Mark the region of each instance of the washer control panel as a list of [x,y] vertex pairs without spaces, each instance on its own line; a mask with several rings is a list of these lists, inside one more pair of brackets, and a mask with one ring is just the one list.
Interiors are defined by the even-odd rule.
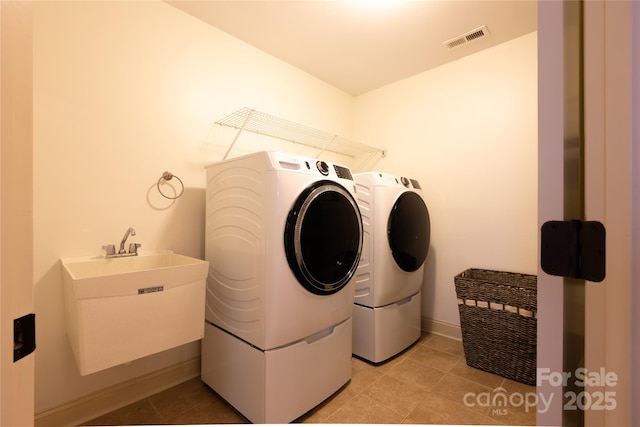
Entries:
[[346,167],[341,166],[337,165],[334,165],[334,170],[335,170],[338,177],[338,178],[342,178],[346,179],[353,180],[353,177],[350,170]]
[[325,162],[320,160],[316,162],[316,166],[319,172],[323,175],[327,176],[329,173],[329,165]]
[[324,161],[311,158],[297,157],[283,153],[270,152],[272,159],[272,163],[277,169],[281,170],[298,171],[313,175],[319,174],[323,176],[330,177],[334,176],[341,179],[347,179],[354,182],[353,175],[348,167],[342,166]]

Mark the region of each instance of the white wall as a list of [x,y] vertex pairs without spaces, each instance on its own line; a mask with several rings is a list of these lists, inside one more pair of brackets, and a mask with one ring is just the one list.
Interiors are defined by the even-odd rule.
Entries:
[[[79,375],[66,335],[60,258],[99,254],[104,243],[118,244],[127,227],[134,227],[143,250],[172,249],[178,253],[203,258],[205,163],[220,159],[221,146],[230,143],[234,133],[219,132],[213,122],[246,105],[321,129],[349,137],[353,121],[353,97],[326,84],[162,2],[135,2],[35,2],[34,7],[33,40],[34,56],[34,288],[38,334],[35,381],[36,412],[51,408],[89,393],[200,355],[198,342],[85,377]],[[181,177],[186,188],[183,196],[173,204],[158,195],[155,184],[166,169]]]
[[536,32],[512,41],[387,86],[355,98],[355,138],[360,141],[388,149],[388,157],[376,165],[377,170],[419,179],[431,217],[432,233],[423,290],[423,316],[441,322],[459,325],[453,276],[471,267],[537,274],[537,47]]

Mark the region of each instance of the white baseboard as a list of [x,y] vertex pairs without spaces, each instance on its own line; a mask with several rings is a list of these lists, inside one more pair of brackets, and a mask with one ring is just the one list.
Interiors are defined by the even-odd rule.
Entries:
[[438,335],[444,336],[450,338],[460,341],[462,340],[462,335],[460,326],[458,325],[448,323],[425,317],[421,317],[421,329],[425,332],[432,333]]
[[64,404],[35,414],[35,427],[51,427],[76,426],[110,412],[192,379],[200,376],[200,356],[192,359],[137,378],[132,379],[95,392]]

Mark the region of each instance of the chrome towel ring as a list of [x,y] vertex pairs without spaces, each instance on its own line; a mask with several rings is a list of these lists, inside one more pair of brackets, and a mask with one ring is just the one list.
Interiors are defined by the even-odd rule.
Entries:
[[[175,199],[180,198],[184,191],[184,185],[181,179],[177,176],[172,174],[171,172],[165,171],[159,179],[157,185],[158,190],[162,196],[168,199]],[[163,180],[167,182],[173,179],[174,177],[179,181],[180,185],[180,190],[177,195],[173,196],[169,196],[162,192],[160,185]]]

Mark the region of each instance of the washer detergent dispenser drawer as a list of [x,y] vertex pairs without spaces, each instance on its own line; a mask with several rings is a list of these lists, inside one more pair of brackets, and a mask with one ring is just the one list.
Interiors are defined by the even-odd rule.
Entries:
[[131,257],[106,259],[102,257],[69,258],[61,260],[65,297],[67,332],[81,375],[86,375],[131,361],[203,338],[204,334],[204,312],[206,289],[207,261],[176,254],[170,251],[144,253]]

